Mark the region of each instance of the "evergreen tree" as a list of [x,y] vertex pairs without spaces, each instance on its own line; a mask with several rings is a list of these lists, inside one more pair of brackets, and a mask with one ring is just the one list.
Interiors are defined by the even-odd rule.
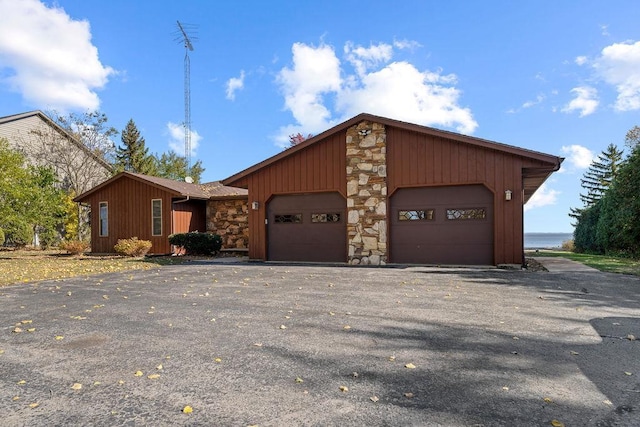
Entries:
[[598,222],[597,237],[598,244],[602,246],[605,252],[626,254],[635,257],[640,257],[640,144],[636,144],[629,156],[621,166],[619,171],[616,175],[610,188],[602,200],[602,211]]
[[199,183],[204,169],[202,166],[202,162],[199,160],[191,167],[190,171],[187,171],[187,160],[173,151],[169,151],[168,153],[163,153],[160,158],[156,158],[156,166],[157,164],[156,176],[176,180],[184,180],[186,176],[191,176],[195,183]]
[[569,216],[579,221],[581,214],[588,208],[592,206],[601,199],[610,186],[612,181],[618,172],[622,161],[623,152],[614,144],[610,144],[591,164],[581,179],[581,184],[587,193],[581,193],[580,198],[584,205],[583,208],[571,208]]
[[148,149],[145,144],[145,140],[141,135],[134,122],[131,118],[121,134],[121,139],[123,146],[116,147],[116,163],[114,165],[116,172],[126,171],[150,175],[154,175],[156,171],[155,157],[148,154]]

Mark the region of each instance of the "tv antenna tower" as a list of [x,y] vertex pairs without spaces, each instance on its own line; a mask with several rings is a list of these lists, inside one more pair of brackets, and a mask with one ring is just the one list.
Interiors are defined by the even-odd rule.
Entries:
[[191,165],[191,108],[190,73],[190,63],[189,52],[194,50],[191,39],[196,39],[189,36],[183,25],[177,20],[179,31],[178,41],[184,44],[185,49],[184,68],[184,96],[185,112],[184,125],[185,157],[187,165],[187,175],[190,175]]

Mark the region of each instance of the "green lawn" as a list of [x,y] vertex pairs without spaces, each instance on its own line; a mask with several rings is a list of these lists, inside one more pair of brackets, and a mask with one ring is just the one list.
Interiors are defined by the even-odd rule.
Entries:
[[601,271],[625,274],[637,275],[640,276],[640,260],[635,260],[627,258],[620,258],[602,255],[581,254],[565,251],[541,250],[537,252],[531,251],[526,252],[526,256],[545,257],[562,257],[577,261]]

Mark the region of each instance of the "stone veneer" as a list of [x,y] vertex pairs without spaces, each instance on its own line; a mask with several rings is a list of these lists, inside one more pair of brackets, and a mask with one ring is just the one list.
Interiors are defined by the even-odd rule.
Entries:
[[248,215],[249,209],[247,199],[225,199],[223,200],[211,200],[207,202],[206,217],[207,227],[207,231],[215,233],[222,237],[222,249],[243,249],[248,248],[249,238]]
[[347,163],[346,167],[347,183],[347,222],[348,264],[383,265],[387,262],[387,225],[386,221],[387,205],[386,160],[386,134],[384,125],[367,121],[363,121],[347,130],[346,143],[346,149]]

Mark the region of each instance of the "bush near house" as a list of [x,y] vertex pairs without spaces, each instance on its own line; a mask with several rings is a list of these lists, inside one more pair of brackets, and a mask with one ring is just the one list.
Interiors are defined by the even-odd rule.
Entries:
[[188,255],[210,255],[218,253],[222,245],[222,237],[216,234],[193,232],[187,233],[180,233],[169,235],[169,243],[176,246],[183,248]]
[[4,244],[5,240],[5,236],[4,232],[2,228],[0,228],[0,246],[2,246]]
[[136,237],[133,237],[129,239],[119,239],[114,248],[117,253],[133,257],[140,257],[146,255],[152,246],[151,242],[147,240],[140,240]]
[[59,244],[59,248],[65,251],[70,254],[75,255],[79,255],[84,253],[88,251],[90,246],[88,242],[77,240],[67,240],[69,241],[64,241]]

